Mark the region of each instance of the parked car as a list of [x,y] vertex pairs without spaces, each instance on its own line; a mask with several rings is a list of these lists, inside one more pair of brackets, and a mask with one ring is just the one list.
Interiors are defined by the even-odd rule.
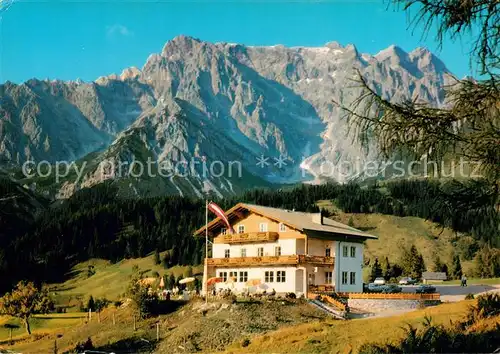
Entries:
[[367,289],[368,287],[368,292],[372,292],[379,293],[383,291],[383,285],[373,283],[369,283]]
[[430,285],[423,284],[416,288],[416,293],[423,293],[421,294],[428,293],[432,293],[436,292],[436,288],[434,286]]
[[382,292],[385,293],[398,293],[402,292],[402,288],[400,286],[393,284],[390,284],[382,286]]
[[383,277],[379,277],[374,280],[374,284],[383,285],[386,283],[385,279]]
[[417,283],[417,280],[410,277],[404,277],[400,279],[399,284],[402,285],[409,285]]

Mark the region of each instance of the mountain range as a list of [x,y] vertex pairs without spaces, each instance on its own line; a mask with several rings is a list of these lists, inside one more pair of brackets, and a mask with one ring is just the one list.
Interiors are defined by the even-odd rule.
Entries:
[[[345,182],[359,175],[367,161],[378,160],[375,144],[366,149],[354,140],[335,101],[348,106],[361,92],[355,80],[358,70],[374,90],[391,101],[420,100],[439,107],[445,104],[444,87],[452,76],[443,62],[427,49],[420,47],[408,53],[394,45],[374,55],[359,53],[354,45],[343,46],[334,41],[320,47],[250,46],[228,43],[210,43],[186,36],[179,36],[166,43],[161,53],[150,55],[142,69],[128,67],[119,75],[102,76],[92,82],[31,79],[21,84],[6,82],[0,86],[0,158],[25,185],[59,198],[68,197],[77,190],[112,179],[126,195],[156,195],[168,193],[201,197],[212,192],[220,197],[253,187],[330,179]],[[55,178],[54,166],[62,161],[72,164],[70,171],[60,178]],[[19,166],[30,166],[21,173]]]

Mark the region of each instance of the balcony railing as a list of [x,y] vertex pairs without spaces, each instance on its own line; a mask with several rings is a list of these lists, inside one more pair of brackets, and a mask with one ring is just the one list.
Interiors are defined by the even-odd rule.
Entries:
[[223,236],[223,242],[230,244],[240,243],[267,242],[275,242],[279,236],[278,232],[252,232],[248,233],[240,233],[231,235],[229,234]]
[[305,255],[297,255],[299,263],[302,263],[316,265],[333,265],[335,260],[334,257],[317,256]]
[[209,266],[227,267],[234,266],[254,266],[277,265],[288,265],[307,264],[325,266],[334,266],[334,257],[311,256],[299,255],[283,255],[281,256],[273,256],[251,257],[218,258],[210,258],[207,260]]

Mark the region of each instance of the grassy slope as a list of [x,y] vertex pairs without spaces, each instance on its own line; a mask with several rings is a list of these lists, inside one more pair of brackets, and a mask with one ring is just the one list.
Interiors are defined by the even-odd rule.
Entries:
[[[426,315],[430,316],[435,324],[449,325],[451,321],[461,320],[467,311],[468,306],[472,304],[474,300],[455,303],[445,304],[392,317],[371,319],[363,319],[347,321],[332,321],[311,323],[287,328],[252,338],[249,347],[243,348],[240,343],[235,343],[227,349],[228,353],[347,353],[351,350],[355,353],[361,344],[367,342],[380,342],[395,341],[403,337],[405,328],[409,324],[420,327]],[[487,321],[493,323],[500,323],[500,315]]]
[[[94,259],[77,265],[72,271],[68,280],[62,284],[52,285],[50,288],[50,293],[54,298],[57,304],[64,305],[75,305],[79,299],[85,299],[91,295],[95,298],[100,298],[104,297],[112,301],[120,299],[126,290],[133,272],[133,267],[137,266],[140,272],[144,272],[145,277],[150,276],[155,271],[162,275],[173,273],[177,277],[184,274],[187,267],[176,266],[171,268],[166,269],[161,265],[154,265],[154,257],[152,254],[144,258],[124,260],[114,264],[104,260]],[[95,270],[95,274],[87,278],[87,270],[89,265],[93,265]],[[192,267],[195,275],[203,272],[203,266]]]
[[[81,313],[66,313],[64,314],[38,315],[30,320],[31,328],[34,333],[42,331],[44,332],[49,331],[49,332],[76,325],[80,323],[85,314]],[[26,333],[25,329],[20,320],[6,316],[0,316],[0,342],[8,338],[9,336],[9,330],[3,326],[7,324],[12,325],[16,325],[19,327],[13,330],[13,339],[24,337]]]
[[[112,307],[103,311],[101,315],[101,321],[99,324],[95,314],[89,324],[86,319],[79,318],[70,321],[63,316],[69,317],[78,316],[78,314],[65,314],[59,318],[53,318],[44,323],[49,326],[40,327],[35,329],[32,336],[28,337],[24,334],[15,338],[13,346],[8,345],[7,335],[0,335],[0,353],[2,349],[9,349],[24,353],[53,353],[54,342],[57,338],[59,352],[64,352],[72,349],[79,343],[85,342],[87,338],[91,337],[93,344],[98,347],[102,347],[112,343],[124,341],[131,341],[141,338],[146,339],[150,341],[154,340],[155,332],[153,323],[155,319],[137,322],[137,331],[133,329],[133,316],[130,309],[117,309]],[[116,325],[113,325],[112,320],[113,312],[115,316]]]
[[[443,228],[436,224],[417,217],[401,217],[389,215],[375,214],[350,214],[341,212],[328,201],[321,201],[317,204],[322,208],[335,212],[335,219],[346,224],[348,223],[351,216],[354,223],[354,227],[361,229],[370,234],[378,236],[378,240],[367,240],[365,250],[365,257],[372,258],[378,257],[380,261],[381,258],[388,257],[390,262],[398,262],[402,254],[403,247],[410,247],[413,243],[424,257],[425,262],[428,267],[432,266],[433,262],[433,255],[438,254],[443,262],[450,264],[454,249],[450,241],[454,237],[454,233],[451,229]],[[462,265],[464,272],[471,274],[472,262],[463,261]]]

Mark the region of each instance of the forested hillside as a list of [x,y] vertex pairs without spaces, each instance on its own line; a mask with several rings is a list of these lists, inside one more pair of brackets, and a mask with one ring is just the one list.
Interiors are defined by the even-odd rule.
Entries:
[[[92,188],[81,190],[68,200],[58,201],[49,206],[40,203],[37,196],[7,180],[0,182],[2,187],[0,220],[2,228],[0,256],[1,285],[3,289],[10,287],[13,282],[24,278],[40,281],[57,281],[76,263],[92,258],[108,259],[113,262],[126,258],[143,257],[153,251],[170,250],[170,264],[199,264],[204,256],[204,240],[192,237],[193,231],[205,223],[204,201],[175,196],[170,196],[147,199],[121,199],[116,196],[117,186],[112,182],[104,183]],[[257,190],[246,192],[240,197],[216,201],[225,209],[241,201],[257,204],[312,212],[319,211],[317,200],[331,200],[342,210],[349,213],[378,213],[402,216],[417,216],[451,228],[457,232],[457,243],[466,238],[471,259],[484,246],[500,247],[499,215],[495,208],[496,195],[481,181],[468,182],[415,180],[394,182],[366,187],[333,184],[315,185],[304,185],[276,191],[268,190]]]

